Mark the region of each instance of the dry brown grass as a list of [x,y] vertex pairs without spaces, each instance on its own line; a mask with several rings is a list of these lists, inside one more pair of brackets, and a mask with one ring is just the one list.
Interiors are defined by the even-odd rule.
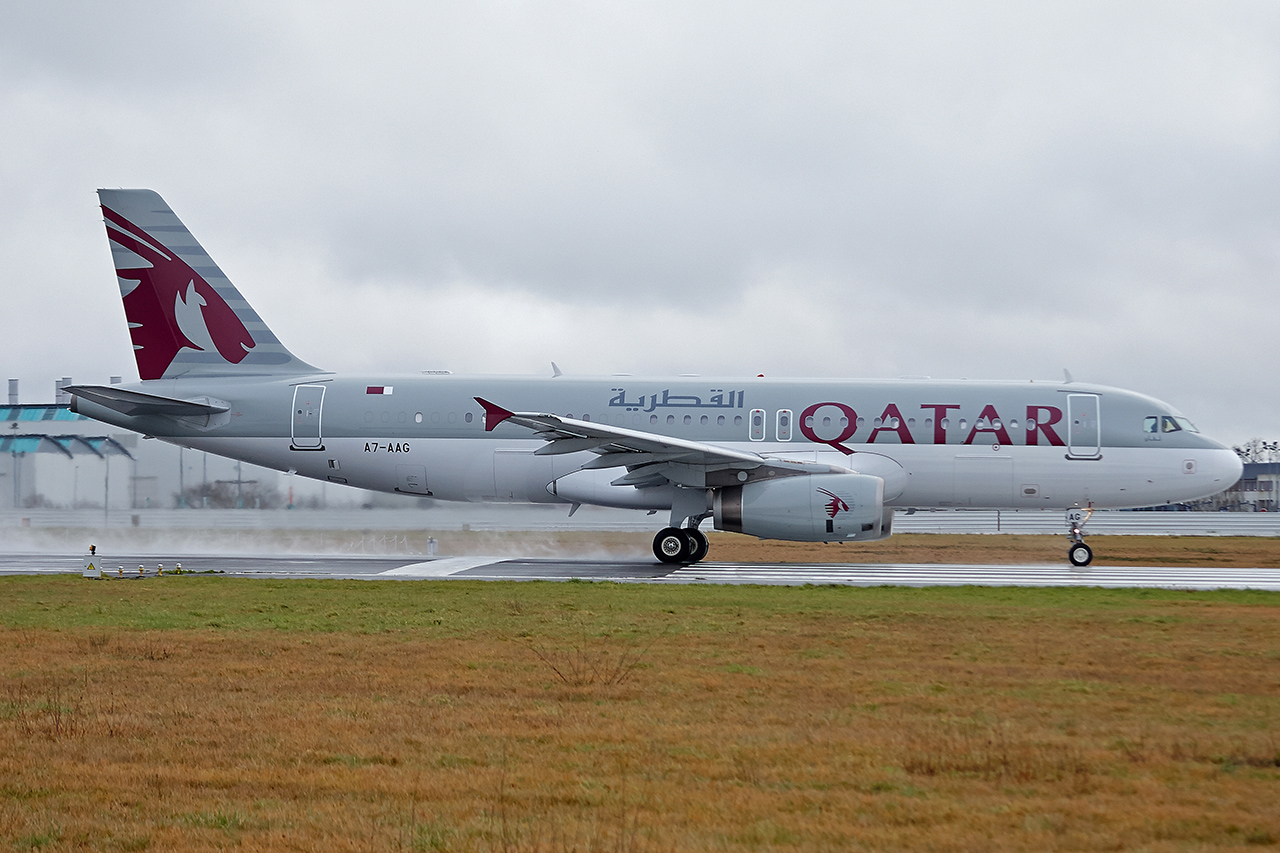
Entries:
[[19,850],[246,850],[1209,850],[1280,842],[1280,597],[1265,594],[1025,590],[794,589],[543,584],[283,582],[188,578],[112,584],[48,578],[0,580],[0,836]]
[[[962,563],[987,564],[1034,563],[1066,564],[1066,536],[1024,535],[900,534],[878,542],[837,544],[799,543],[754,540],[731,534],[715,533],[709,559],[754,562],[913,563]],[[1141,565],[1145,566],[1280,567],[1280,541],[1261,537],[1210,537],[1090,536],[1087,541],[1095,551],[1095,566]]]

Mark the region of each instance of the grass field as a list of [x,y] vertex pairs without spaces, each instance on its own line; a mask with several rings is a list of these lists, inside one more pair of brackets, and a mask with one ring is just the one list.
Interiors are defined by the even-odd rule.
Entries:
[[789,588],[536,583],[275,581],[188,576],[95,583],[72,577],[0,578],[0,837],[17,850],[991,850],[1207,850],[1276,845],[1280,838],[1280,594],[1026,589]]

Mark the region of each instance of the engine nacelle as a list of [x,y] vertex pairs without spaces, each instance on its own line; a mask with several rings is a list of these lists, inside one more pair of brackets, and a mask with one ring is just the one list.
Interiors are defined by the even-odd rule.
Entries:
[[851,474],[808,474],[717,489],[714,499],[714,529],[753,535],[759,538],[799,541],[841,541],[881,539],[890,534],[892,523],[892,510],[883,506],[884,481],[878,476]]

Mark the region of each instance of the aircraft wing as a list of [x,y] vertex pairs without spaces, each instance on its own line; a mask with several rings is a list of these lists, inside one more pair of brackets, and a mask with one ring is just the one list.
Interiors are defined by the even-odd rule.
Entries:
[[627,473],[613,481],[612,485],[645,487],[670,482],[695,488],[716,488],[783,473],[818,472],[825,473],[842,469],[819,463],[777,459],[708,443],[692,441],[601,423],[574,419],[546,413],[513,412],[477,396],[476,400],[485,410],[485,430],[490,431],[505,421],[530,429],[548,443],[535,451],[535,455],[553,455],[591,451],[599,457],[583,465],[583,469],[627,468]]
[[163,415],[183,417],[203,417],[228,411],[230,406],[214,401],[200,402],[160,396],[108,386],[79,385],[75,386],[66,386],[63,390],[78,397],[129,416],[150,415]]

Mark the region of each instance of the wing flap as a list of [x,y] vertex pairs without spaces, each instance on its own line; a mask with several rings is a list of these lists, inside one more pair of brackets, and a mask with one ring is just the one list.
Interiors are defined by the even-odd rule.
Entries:
[[627,467],[627,472],[611,482],[613,486],[642,488],[670,483],[689,488],[719,488],[763,478],[848,470],[823,463],[772,458],[748,451],[615,426],[605,423],[579,420],[546,413],[515,412],[476,396],[476,401],[484,408],[486,432],[506,422],[532,430],[533,436],[549,443],[534,451],[534,455],[552,455],[583,452],[594,452],[598,457],[580,466],[581,470]]
[[[646,456],[633,456],[635,461],[617,463],[623,465],[636,465],[677,459],[688,464],[715,465],[732,465],[736,467],[755,468],[767,462],[760,455],[706,443],[693,441],[594,422],[578,420],[545,413],[513,412],[477,396],[476,401],[486,410],[485,429],[490,431],[501,423],[508,422],[531,429],[539,437],[552,443],[539,449],[551,453],[589,450],[603,454],[642,454],[660,458],[651,459]],[[574,441],[563,450],[554,449],[560,441]],[[604,467],[617,467],[611,463]]]

